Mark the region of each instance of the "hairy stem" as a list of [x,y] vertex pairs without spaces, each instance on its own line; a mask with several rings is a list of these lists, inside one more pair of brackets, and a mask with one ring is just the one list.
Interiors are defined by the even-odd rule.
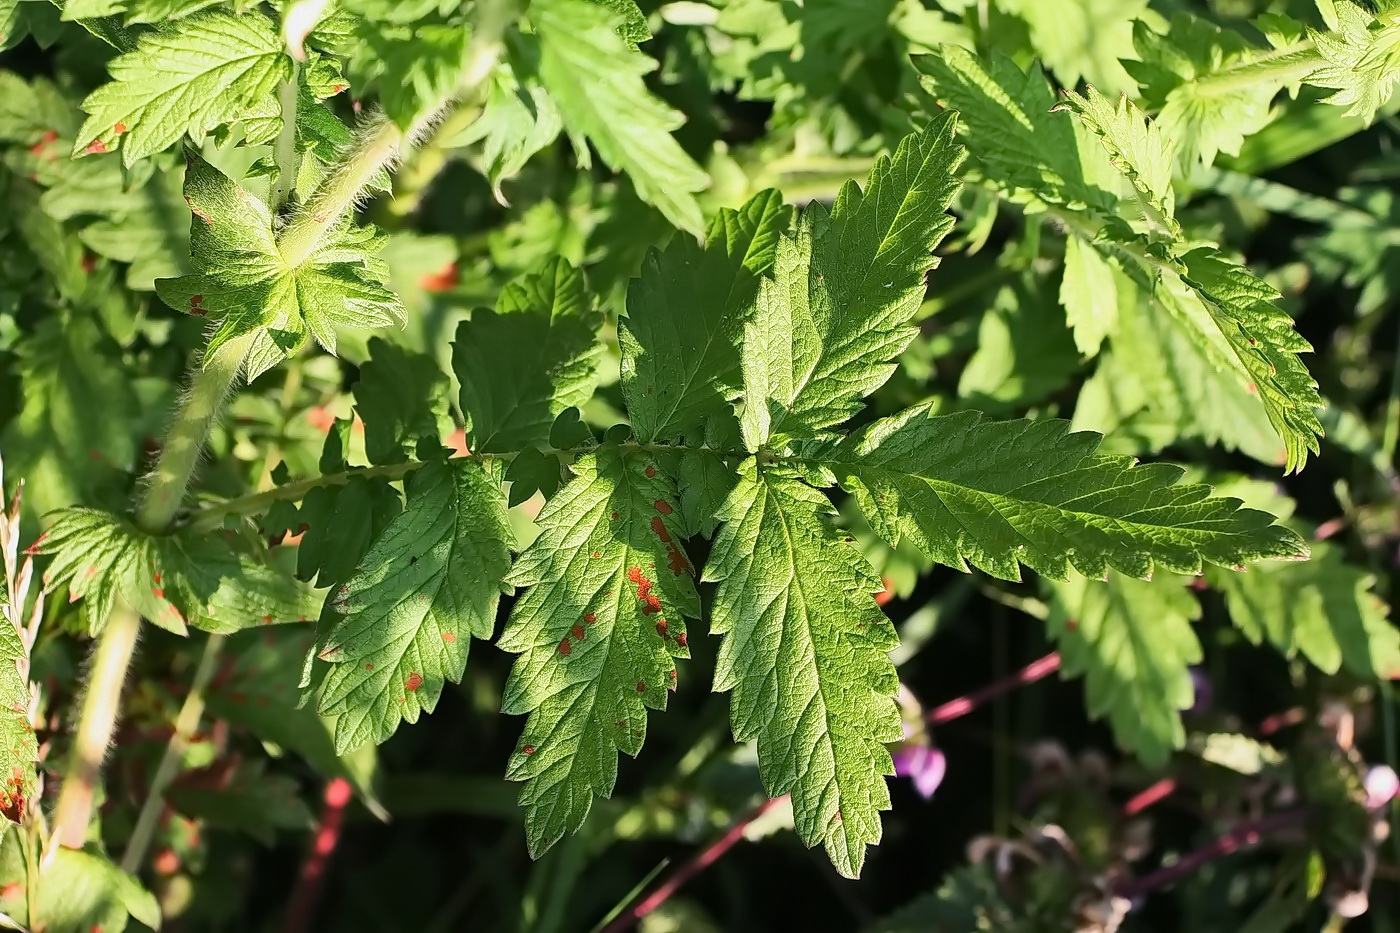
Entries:
[[[76,850],[84,845],[91,814],[94,791],[119,713],[121,693],[138,638],[141,620],[137,612],[119,601],[110,616],[95,648],[67,770],[53,818],[53,843]],[[46,861],[57,851],[52,844],[46,854]]]
[[165,531],[180,508],[209,431],[223,401],[237,378],[254,338],[252,333],[225,343],[194,369],[188,390],[165,439],[158,462],[138,500],[136,511],[136,523],[144,531],[155,535]]
[[215,634],[208,638],[185,700],[175,722],[173,733],[159,763],[121,862],[121,870],[134,874],[139,870],[152,840],[164,805],[164,792],[177,774],[189,743],[189,738],[197,729],[205,707],[205,691],[215,671],[220,652],[225,641],[224,636]]
[[1266,83],[1282,86],[1304,79],[1326,63],[1311,40],[1305,40],[1264,54],[1249,61],[1225,68],[1197,79],[1194,83],[1195,94],[1206,97],[1225,95]]
[[299,64],[294,63],[291,78],[279,87],[279,100],[283,124],[274,146],[274,157],[277,167],[276,179],[270,193],[270,206],[274,212],[280,211],[288,202],[294,189],[300,166],[301,155],[297,145],[297,116],[299,92]]

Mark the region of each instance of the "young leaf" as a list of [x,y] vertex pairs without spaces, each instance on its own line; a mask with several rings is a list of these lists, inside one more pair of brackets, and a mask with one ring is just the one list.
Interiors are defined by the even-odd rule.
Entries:
[[1347,107],[1347,115],[1360,116],[1371,122],[1389,97],[1396,81],[1400,79],[1400,20],[1393,10],[1384,17],[1376,18],[1359,3],[1344,0],[1336,6],[1339,29],[1331,33],[1310,32],[1317,50],[1327,64],[1307,76],[1308,83],[1338,90],[1325,102]]
[[1301,538],[1263,512],[1240,508],[1239,499],[1210,498],[1210,486],[1177,484],[1184,470],[1167,464],[1139,464],[1128,458],[1095,456],[1101,437],[1087,432],[1071,434],[1066,421],[987,421],[976,411],[937,416],[928,402],[874,423],[842,444],[826,464],[857,499],[871,524],[892,547],[907,537],[933,560],[965,571],[969,564],[1002,579],[1019,580],[1019,562],[1050,578],[1065,579],[1071,566],[1087,577],[1102,579],[1109,568],[1133,577],[1148,578],[1156,568],[1198,574],[1205,563],[1233,566],[1261,559],[1298,559],[1308,552]]
[[26,884],[7,884],[0,895],[0,902],[10,916],[44,918],[45,929],[56,931],[124,930],[129,926],[128,916],[154,931],[161,927],[161,910],[156,898],[142,887],[139,881],[102,856],[88,851],[56,846],[51,854],[53,860],[45,865],[42,884],[37,886],[38,902],[31,915],[26,899],[29,888]]
[[647,708],[663,709],[677,676],[673,657],[688,657],[685,617],[697,618],[700,603],[693,584],[693,568],[680,543],[683,534],[674,482],[648,457],[605,446],[574,464],[575,476],[548,503],[536,519],[542,533],[519,558],[507,582],[530,587],[517,601],[499,646],[519,654],[501,701],[503,713],[530,715],[507,772],[508,779],[528,781],[520,794],[530,851],[536,856],[583,823],[595,796],[609,796],[617,778],[617,751],[636,756],[644,742]]
[[861,399],[884,383],[896,367],[891,362],[917,333],[908,323],[925,296],[925,274],[937,264],[931,253],[954,223],[945,211],[959,186],[953,174],[962,160],[962,150],[952,142],[954,118],[949,114],[936,117],[921,131],[904,138],[892,157],[881,157],[871,170],[864,193],[853,180],[844,185],[829,215],[816,204],[804,211],[795,236],[783,236],[778,244],[772,278],[763,280],[753,314],[745,325],[743,344],[744,406],[741,419],[745,444],[755,450],[776,434],[812,434],[844,420],[860,409]]
[[[517,175],[531,157],[554,141],[563,128],[563,121],[556,103],[530,73],[532,69],[503,64],[493,73],[481,115],[458,140],[465,146],[481,140],[484,171],[498,200],[505,201],[500,188],[502,182]],[[531,53],[537,57],[537,47],[526,44],[527,37],[513,37],[515,41],[508,46],[507,55],[511,59]]]
[[675,226],[698,235],[703,231],[703,217],[693,193],[704,189],[710,180],[669,133],[681,124],[680,116],[651,94],[641,78],[656,65],[616,32],[620,19],[603,5],[585,0],[535,0],[528,12],[540,41],[539,78],[556,103],[582,161],[587,162],[586,137],[610,167],[627,173],[641,198],[659,209]]
[[730,403],[739,391],[741,372],[739,343],[744,317],[756,294],[761,276],[770,272],[780,235],[790,226],[792,211],[772,189],[758,193],[738,211],[722,209],[710,224],[703,247],[687,236],[673,237],[664,251],[652,250],[628,290],[626,315],[619,323],[619,340],[622,350],[622,388],[632,423],[640,442],[687,435],[698,440],[712,419],[731,414]]
[[[242,15],[217,10],[195,16],[158,30],[141,34],[137,48],[110,61],[109,70],[113,80],[99,87],[83,101],[82,108],[90,114],[78,134],[73,151],[75,156],[121,147],[125,166],[169,147],[188,134],[197,138],[217,127],[275,106],[276,86],[290,78],[292,64],[271,22],[256,10]],[[266,141],[277,131],[271,133],[249,142]]]
[[1111,572],[1103,582],[1075,575],[1067,581],[1049,584],[1053,595],[1049,625],[1059,643],[1064,675],[1086,677],[1086,705],[1092,718],[1108,717],[1119,745],[1151,767],[1165,764],[1170,752],[1184,745],[1185,735],[1179,712],[1194,705],[1195,692],[1188,668],[1202,659],[1202,650],[1191,623],[1200,616],[1200,607],[1179,575],[1160,573],[1147,582]]
[[876,572],[855,549],[846,545],[830,520],[831,504],[818,492],[794,480],[769,473],[750,459],[740,468],[739,482],[718,516],[724,521],[705,569],[705,580],[717,582],[711,631],[724,637],[717,660],[714,690],[732,692],[731,721],[736,741],[757,740],[761,777],[770,796],[791,792],[796,830],[807,846],[822,843],[839,873],[857,878],[868,846],[880,841],[880,811],[890,806],[885,776],[894,772],[885,743],[899,740],[903,734],[893,697],[899,680],[887,653],[899,643],[895,631],[872,599],[884,586]]
[[287,267],[273,236],[273,218],[266,204],[191,151],[187,153],[185,196],[191,210],[191,259],[196,272],[180,278],[157,280],[157,293],[174,309],[195,315],[212,314],[223,316],[205,351],[207,358],[227,341],[253,332],[257,337],[244,368],[251,380],[305,344],[309,332],[325,349],[335,353],[337,327],[381,327],[403,320],[399,298],[386,287],[387,270],[375,255],[384,243],[371,229],[345,223],[297,269]]
[[602,350],[595,333],[602,320],[581,272],[560,259],[550,261],[538,275],[524,277],[505,287],[494,311],[479,309],[457,328],[451,363],[461,385],[461,407],[467,417],[468,442],[474,452],[508,452],[546,443],[554,419],[566,408],[583,406],[591,397]]
[[1331,675],[1344,667],[1350,674],[1363,679],[1389,679],[1400,671],[1400,632],[1388,620],[1388,607],[1375,591],[1375,577],[1346,563],[1339,549],[1325,542],[1314,543],[1311,560],[1281,573],[1279,567],[1264,565],[1246,574],[1210,573],[1209,580],[1224,591],[1232,621],[1254,645],[1268,640],[1289,658],[1301,653],[1321,670]]
[[336,715],[336,749],[342,755],[367,741],[382,742],[394,733],[401,719],[416,723],[421,712],[432,712],[447,682],[461,682],[472,638],[491,637],[503,579],[510,566],[511,529],[506,515],[499,465],[485,466],[475,461],[433,462],[420,469],[409,483],[407,506],[370,548],[352,576],[338,590],[330,606],[344,616],[321,641],[317,656],[331,664],[317,707],[323,715]]

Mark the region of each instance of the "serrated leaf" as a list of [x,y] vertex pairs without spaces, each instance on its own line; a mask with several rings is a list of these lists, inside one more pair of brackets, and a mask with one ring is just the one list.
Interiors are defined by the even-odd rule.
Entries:
[[39,902],[32,915],[26,902],[27,888],[25,884],[6,885],[1,899],[11,916],[42,916],[47,930],[66,933],[89,933],[96,930],[126,930],[129,925],[128,916],[153,930],[160,930],[162,916],[158,901],[131,875],[124,872],[106,857],[86,849],[78,850],[56,846],[45,865],[42,884],[38,886]]
[[336,715],[336,750],[342,755],[367,741],[384,742],[404,719],[413,724],[422,712],[432,712],[447,682],[461,682],[472,638],[489,639],[493,631],[496,609],[510,561],[511,534],[498,468],[460,459],[451,463],[433,462],[419,469],[409,484],[407,505],[365,554],[353,575],[339,588],[330,606],[344,616],[320,642],[317,656],[331,664],[317,704],[322,715]]
[[924,275],[937,264],[931,253],[954,223],[945,212],[959,185],[953,176],[963,156],[953,140],[954,117],[944,114],[902,141],[892,157],[881,157],[872,168],[864,192],[853,180],[844,185],[829,214],[815,203],[804,212],[795,235],[780,238],[771,279],[765,278],[743,336],[744,407],[741,416],[744,441],[752,451],[776,434],[811,434],[842,421],[860,409],[861,399],[884,383],[896,367],[891,362],[917,333],[909,324],[925,293]]
[[458,325],[451,363],[461,385],[461,406],[468,419],[468,442],[474,452],[508,452],[546,443],[553,420],[567,407],[581,407],[591,398],[602,351],[595,332],[602,322],[581,272],[561,259],[551,260],[538,275],[526,276],[505,287],[494,310],[477,309],[470,320]]
[[[20,673],[19,666],[22,662],[28,669],[29,653],[13,620],[20,617],[18,607],[12,607],[12,612],[0,612],[0,774],[5,775],[4,783],[0,785],[0,815],[10,822],[19,823],[36,803],[38,747],[30,720],[29,708],[31,698],[30,683]],[[4,607],[9,598],[4,583],[0,581],[0,607]],[[19,527],[11,527],[8,535],[18,535]]]
[[[554,141],[563,128],[563,121],[557,106],[546,90],[531,76],[534,64],[518,69],[508,62],[498,67],[492,75],[481,115],[461,137],[460,142],[465,145],[480,141],[485,171],[498,200],[503,200],[500,183],[517,175],[531,157]],[[513,60],[525,56],[537,57],[539,49],[523,36],[513,35],[508,45],[508,57]]]
[[446,418],[446,378],[430,356],[405,350],[378,337],[369,340],[370,359],[360,366],[360,378],[352,389],[356,409],[364,423],[366,455],[372,464],[400,463],[409,459],[420,437],[439,438],[439,421]]
[[517,600],[499,647],[519,654],[506,687],[501,709],[508,714],[531,714],[507,771],[507,779],[527,781],[520,796],[531,853],[537,855],[582,824],[596,796],[610,796],[617,778],[617,751],[637,755],[645,737],[647,708],[664,709],[668,691],[677,682],[673,657],[688,657],[685,619],[699,617],[699,600],[693,584],[693,568],[680,543],[684,533],[676,507],[676,485],[647,455],[605,446],[574,464],[575,475],[539,513],[540,536],[519,558],[507,581],[530,588]]
[[685,435],[699,439],[710,420],[727,414],[742,382],[739,343],[744,319],[762,277],[771,270],[780,235],[790,226],[792,213],[776,190],[761,191],[737,211],[722,209],[711,223],[703,246],[686,236],[673,237],[664,251],[651,250],[628,291],[626,316],[619,322],[623,394],[634,429],[642,442]]
[[1109,568],[1142,579],[1158,569],[1197,574],[1206,563],[1233,566],[1256,560],[1302,558],[1308,551],[1301,539],[1266,513],[1242,508],[1238,499],[1210,497],[1211,488],[1201,484],[1177,485],[1184,471],[1170,464],[1139,464],[1129,458],[1095,456],[1101,437],[1087,432],[1071,434],[1064,421],[988,421],[975,411],[936,416],[927,402],[875,423],[843,443],[827,464],[857,500],[873,528],[892,546],[907,538],[934,560],[965,571],[969,564],[1002,579],[1019,580],[1019,562],[1050,578],[1065,579],[1071,566],[1087,577],[1102,579]]
[[89,628],[94,634],[102,629],[118,597],[156,625],[179,634],[187,633],[187,624],[212,632],[227,633],[258,625],[303,621],[317,613],[320,601],[314,592],[249,555],[235,550],[226,538],[184,535],[150,536],[141,532],[124,517],[90,508],[71,508],[52,513],[49,527],[32,548],[34,553],[55,555],[43,578],[46,590],[54,591],[67,586],[70,601],[85,599]]
[[1325,64],[1308,75],[1308,83],[1337,90],[1324,102],[1347,107],[1346,115],[1363,117],[1369,123],[1390,96],[1394,85],[1400,78],[1400,21],[1392,14],[1378,19],[1358,3],[1342,1],[1335,6],[1339,27],[1335,32],[1323,33],[1310,30],[1310,37]]
[[251,380],[305,344],[308,334],[334,354],[338,327],[380,327],[402,321],[402,308],[396,295],[386,287],[387,270],[376,254],[384,242],[372,229],[343,222],[298,269],[289,268],[281,256],[273,232],[273,216],[266,204],[191,151],[187,153],[185,196],[191,210],[191,260],[195,273],[176,279],[158,279],[155,290],[171,308],[194,315],[214,314],[221,319],[204,352],[207,359],[229,340],[253,333],[255,340],[244,369]]
[[360,32],[366,47],[366,58],[377,72],[379,96],[385,113],[405,132],[437,109],[455,90],[467,65],[467,49],[471,31],[460,24],[416,23],[411,26],[396,27],[377,22]]
[[1067,322],[1072,329],[1077,349],[1085,356],[1095,356],[1105,339],[1113,335],[1118,326],[1119,304],[1118,288],[1113,267],[1097,251],[1086,245],[1079,238],[1071,236],[1065,241],[1065,257],[1059,299],[1065,310]]
[[1089,83],[1117,92],[1136,91],[1135,85],[1119,63],[1119,59],[1131,57],[1133,24],[1147,12],[1148,0],[1062,0],[1056,3],[1045,3],[1040,0],[998,0],[998,6],[1024,20],[1029,28],[1031,45],[1053,71],[1061,87],[1075,87],[1082,76]]
[[187,134],[197,138],[215,128],[275,106],[275,88],[291,76],[291,63],[270,20],[256,11],[241,15],[216,10],[184,19],[171,26],[142,34],[135,50],[119,56],[108,63],[112,81],[97,88],[81,105],[90,115],[79,132],[73,149],[75,156],[120,147],[125,165],[170,147]]
[[1388,679],[1400,672],[1400,634],[1388,619],[1388,607],[1376,592],[1376,578],[1364,570],[1346,564],[1340,550],[1325,542],[1316,542],[1310,561],[1282,572],[1276,567],[1264,565],[1246,574],[1210,573],[1210,582],[1224,591],[1232,622],[1254,645],[1266,640],[1290,658],[1300,653],[1321,670],[1331,675],[1342,669],[1361,679]]
[[867,847],[881,839],[880,812],[890,806],[885,776],[894,772],[886,744],[904,735],[893,698],[899,678],[886,653],[898,644],[897,635],[872,598],[884,588],[878,574],[832,525],[830,503],[818,492],[794,480],[773,475],[750,459],[739,470],[739,482],[718,516],[723,522],[703,578],[716,583],[711,632],[724,637],[716,663],[714,690],[732,692],[731,721],[736,741],[758,741],[760,773],[770,796],[791,792],[796,830],[807,846],[823,843],[836,869],[847,877],[858,877]]
[[1186,586],[1186,578],[1173,574],[1158,574],[1147,582],[1111,572],[1103,582],[1075,575],[1065,582],[1049,584],[1053,596],[1049,626],[1060,645],[1063,673],[1086,678],[1086,705],[1091,718],[1107,717],[1119,745],[1153,768],[1166,763],[1171,751],[1182,747],[1186,738],[1179,711],[1190,708],[1196,698],[1189,667],[1202,659],[1202,649],[1191,623],[1200,616],[1200,607]]
[[698,235],[703,229],[703,218],[694,194],[708,186],[708,177],[670,134],[682,123],[679,115],[651,94],[641,79],[656,64],[617,33],[618,17],[604,6],[585,0],[535,0],[528,12],[540,41],[539,78],[556,103],[583,162],[587,162],[586,138],[611,168],[626,172],[641,198],[659,209],[675,226]]

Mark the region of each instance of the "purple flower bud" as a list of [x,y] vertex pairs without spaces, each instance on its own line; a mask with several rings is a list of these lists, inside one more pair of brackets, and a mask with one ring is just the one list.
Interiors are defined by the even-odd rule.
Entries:
[[1194,689],[1194,702],[1186,712],[1196,714],[1208,713],[1213,705],[1213,685],[1203,670],[1198,666],[1191,666],[1190,674]]
[[946,758],[940,750],[924,745],[905,745],[895,750],[892,755],[897,775],[911,778],[918,793],[926,799],[931,798],[946,774]]
[[1400,778],[1392,768],[1386,765],[1376,765],[1369,769],[1364,780],[1364,786],[1367,794],[1365,805],[1369,810],[1376,810],[1388,804],[1400,791]]

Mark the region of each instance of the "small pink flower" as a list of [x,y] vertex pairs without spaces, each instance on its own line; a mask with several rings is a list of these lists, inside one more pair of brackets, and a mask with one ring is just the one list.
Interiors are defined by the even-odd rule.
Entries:
[[1387,805],[1400,791],[1400,778],[1392,768],[1386,765],[1376,765],[1369,769],[1363,781],[1367,796],[1365,804],[1368,809],[1375,810]]
[[946,773],[946,758],[940,750],[924,745],[905,745],[895,750],[892,755],[897,775],[911,778],[917,792],[926,799],[930,799],[941,783]]

